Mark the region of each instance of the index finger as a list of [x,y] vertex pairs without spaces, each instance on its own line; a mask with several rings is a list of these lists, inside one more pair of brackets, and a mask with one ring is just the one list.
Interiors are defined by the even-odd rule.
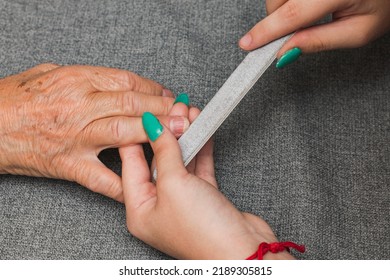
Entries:
[[92,91],[100,92],[109,91],[131,91],[138,92],[150,95],[162,95],[164,90],[163,86],[149,79],[140,76],[130,71],[120,69],[105,67],[81,65],[71,65],[57,68],[52,71],[53,76],[52,83],[57,81],[74,82],[80,83],[81,82],[88,84],[88,88]]
[[85,73],[92,86],[98,91],[133,91],[143,93],[150,95],[157,95],[161,96],[163,92],[163,86],[154,81],[140,76],[132,72],[126,70],[109,68],[103,67],[96,67],[90,66],[85,69],[87,70]]
[[144,112],[149,111],[156,115],[167,115],[173,106],[174,100],[173,98],[142,94],[138,92],[118,92],[99,92],[90,94],[88,100],[89,108],[86,109],[91,117],[98,118],[103,118],[117,116],[141,116]]
[[164,177],[169,177],[173,178],[172,175],[173,174],[177,176],[188,174],[183,162],[181,150],[176,138],[165,126],[161,124],[155,116],[149,112],[145,112],[142,118],[143,126],[147,134],[150,141],[150,144],[153,150],[156,162],[157,171],[159,180]]
[[279,38],[311,24],[321,19],[327,15],[339,9],[344,5],[344,1],[330,0],[326,1],[318,0],[305,1],[301,0],[289,0],[271,14],[254,26],[239,42],[240,47],[246,50],[252,50]]

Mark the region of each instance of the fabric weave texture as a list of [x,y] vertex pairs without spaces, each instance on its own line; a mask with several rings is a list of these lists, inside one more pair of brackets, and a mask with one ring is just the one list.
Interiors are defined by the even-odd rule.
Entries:
[[[215,152],[216,174],[221,190],[238,208],[261,216],[271,225],[280,241],[290,240],[307,247],[306,253],[296,255],[303,259],[390,259],[390,251],[390,36],[387,35],[361,49],[332,51],[313,55],[304,55],[295,63],[281,70],[272,65],[215,134]],[[41,63],[51,62],[63,65],[80,64],[107,66],[130,70],[161,83],[174,92],[188,92],[193,105],[203,108],[246,55],[237,45],[239,38],[266,14],[264,1],[240,0],[174,0],[154,1],[120,0],[52,1],[0,0],[0,78],[17,73]],[[124,206],[71,182],[41,178],[6,175],[0,175],[0,259],[170,259],[132,236],[126,230]],[[121,164],[117,150],[106,150],[99,157],[119,175]]]

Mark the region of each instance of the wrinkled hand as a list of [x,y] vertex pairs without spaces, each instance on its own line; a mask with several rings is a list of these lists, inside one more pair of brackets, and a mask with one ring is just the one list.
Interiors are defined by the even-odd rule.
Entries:
[[[8,77],[0,80],[0,173],[4,173],[65,179],[78,182],[92,190],[123,202],[121,179],[99,161],[97,156],[103,149],[136,143],[147,142],[140,117],[144,111],[150,111],[157,115],[167,115],[174,101],[173,97],[161,97],[161,95],[173,96],[158,83],[140,77],[128,71],[100,67],[80,66],[61,66],[50,64],[43,64],[20,74]],[[177,134],[182,133],[189,121],[181,117],[169,117],[165,116],[159,119],[168,126]]]
[[[214,174],[213,151],[212,142],[207,143],[186,169],[183,165],[180,148],[175,138],[164,125],[163,132],[156,141],[150,143],[155,154],[158,176],[156,184],[150,182],[151,174],[144,156],[142,146],[136,145],[120,148],[120,153],[122,161],[122,176],[128,228],[131,233],[148,244],[169,255],[181,259],[244,259],[254,253],[261,242],[275,242],[276,238],[271,229],[264,220],[251,214],[239,212],[223,195],[218,189]],[[278,254],[266,254],[265,258],[293,258],[286,251]],[[199,112],[190,111],[189,118],[191,122]]]
[[[269,15],[252,28],[240,41],[240,46],[246,50],[252,50],[285,35],[298,30],[295,34],[283,47],[279,52],[278,57],[285,53],[286,51],[296,47],[300,48],[304,53],[316,52],[333,49],[344,48],[353,48],[362,46],[386,33],[390,28],[390,0],[329,0],[325,1],[321,0],[266,0],[267,10]],[[308,26],[323,18],[328,14],[332,14],[332,22],[326,24],[309,27]]]

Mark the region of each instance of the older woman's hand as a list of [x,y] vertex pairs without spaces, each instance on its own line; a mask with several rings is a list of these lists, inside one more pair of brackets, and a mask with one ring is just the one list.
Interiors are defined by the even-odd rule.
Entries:
[[0,81],[0,174],[14,174],[65,179],[78,182],[92,190],[123,202],[121,179],[101,163],[97,156],[103,149],[137,143],[146,142],[147,138],[144,132],[140,116],[146,111],[154,112],[178,136],[188,127],[188,119],[178,116],[166,117],[174,102],[171,92],[154,82],[140,77],[128,71],[100,67],[82,66],[61,66],[50,64],[43,64],[22,73],[2,79]]

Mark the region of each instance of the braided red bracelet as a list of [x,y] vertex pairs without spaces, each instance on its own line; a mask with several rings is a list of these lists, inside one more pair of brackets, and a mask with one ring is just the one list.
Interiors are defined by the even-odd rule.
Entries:
[[285,250],[290,251],[289,248],[291,248],[295,249],[300,252],[303,253],[305,252],[305,246],[303,245],[298,245],[295,243],[287,241],[288,242],[281,242],[269,243],[271,244],[264,242],[260,243],[260,244],[257,251],[252,255],[245,260],[253,260],[257,259],[258,260],[263,260],[263,256],[269,251],[273,253],[276,253],[281,252]]

